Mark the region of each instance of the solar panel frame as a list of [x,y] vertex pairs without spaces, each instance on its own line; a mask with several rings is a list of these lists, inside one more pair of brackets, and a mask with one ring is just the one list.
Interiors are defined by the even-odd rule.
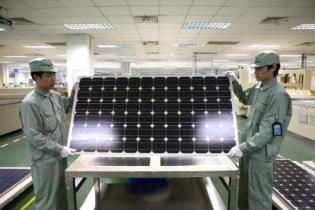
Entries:
[[[223,85],[221,80],[215,85],[205,84],[207,80],[211,80],[216,77],[199,77],[193,83],[193,90],[187,90],[187,82],[193,80],[194,76],[168,77],[159,77],[112,77],[102,78],[104,81],[102,86],[99,85],[99,77],[84,78],[79,86],[80,92],[76,89],[74,106],[69,133],[69,138],[68,145],[71,146],[73,130],[73,124],[77,118],[84,119],[96,119],[88,122],[94,125],[107,125],[104,119],[111,120],[116,125],[123,126],[122,121],[127,121],[128,126],[135,128],[134,130],[128,128],[128,135],[142,137],[149,141],[149,135],[145,135],[145,129],[140,128],[135,129],[136,124],[131,118],[131,116],[124,116],[122,113],[128,110],[141,110],[142,114],[141,119],[148,119],[152,108],[155,112],[152,119],[155,123],[154,128],[151,129],[151,134],[154,139],[150,147],[158,146],[146,154],[151,155],[161,155],[196,154],[227,153],[229,149],[223,150],[223,143],[220,145],[220,141],[211,141],[207,143],[203,143],[207,148],[215,146],[206,153],[202,149],[198,149],[203,145],[199,142],[191,148],[191,144],[195,144],[186,138],[194,137],[189,134],[189,127],[185,120],[179,120],[182,118],[188,120],[190,115],[192,120],[204,113],[203,105],[208,109],[209,115],[214,115],[220,108],[215,98],[218,98],[210,95],[206,97],[206,92],[213,93],[219,88],[225,90],[219,97],[224,101],[231,95],[231,81],[228,81],[228,88]],[[95,145],[107,145],[105,149],[98,149],[94,150],[86,144],[84,149],[78,152],[82,154],[89,153],[105,153],[108,155],[119,156],[133,152],[135,145],[134,141],[128,141],[127,150],[125,151],[122,139],[125,135],[116,135],[113,146],[108,149],[108,143],[95,143]],[[83,106],[82,101],[90,99],[90,104],[94,98],[86,93],[93,81],[98,81],[98,89],[108,90],[106,95],[102,96],[103,102],[94,104],[91,107],[96,109],[89,109],[89,115],[85,117],[84,108],[78,109]],[[184,145],[181,141],[183,148],[178,151],[178,141],[174,141],[175,139],[169,143],[163,143],[163,136],[171,139],[175,124],[182,123],[183,128],[187,128],[188,130],[180,129],[184,132],[182,138],[186,140]],[[230,97],[230,106],[222,105],[222,117],[226,114],[231,115],[233,123],[235,144],[238,144],[238,138],[236,124],[236,118],[233,109],[235,101]],[[200,88],[204,88],[206,85],[207,89],[204,94],[208,101],[203,104],[196,103],[195,116],[191,116],[192,105],[190,103],[191,96],[195,93],[197,94],[195,100],[201,102]],[[179,107],[182,113],[178,121],[174,122],[175,117],[172,118],[172,114],[175,114]],[[116,97],[116,92],[120,90],[130,88],[126,91],[134,96],[130,98],[119,91],[118,97]],[[169,103],[177,101],[175,91],[182,101],[174,108],[175,103]],[[101,110],[108,112],[98,116],[97,108],[99,103]],[[169,119],[169,129],[162,128],[164,121]],[[84,129],[82,123],[78,130],[83,129],[92,136],[90,129]],[[144,150],[138,148],[134,155],[141,154]],[[110,110],[121,114],[113,115],[108,114]],[[136,98],[137,94],[143,102],[139,104]],[[127,85],[120,83],[124,80],[128,80],[129,84]],[[153,96],[156,102],[150,104],[152,99],[148,96]],[[169,111],[169,116],[163,116],[165,110]],[[146,128],[150,123],[144,123],[141,127]],[[202,78],[205,82],[199,86],[200,78]],[[143,78],[147,78],[145,84],[141,83]],[[115,129],[118,133],[122,134],[123,130]],[[162,104],[166,98],[169,99],[168,103]],[[177,81],[177,85],[172,84],[171,81]],[[145,98],[140,97],[143,90]],[[115,80],[120,81],[119,85],[115,84]],[[184,92],[178,90],[178,87],[183,88]],[[109,99],[113,96],[115,103]],[[154,92],[149,84],[153,84]],[[170,135],[164,136],[168,130]],[[171,98],[167,98],[168,93],[170,93]],[[167,83],[169,89],[165,91]],[[142,129],[140,135],[138,129]],[[139,88],[143,89],[139,93]],[[128,98],[128,103],[124,102]],[[114,152],[110,151],[114,147]],[[93,97],[98,94],[92,94]],[[149,145],[144,142],[143,145]],[[226,142],[224,145],[230,145]],[[167,148],[173,148],[168,151]],[[151,90],[152,94],[148,94]]]

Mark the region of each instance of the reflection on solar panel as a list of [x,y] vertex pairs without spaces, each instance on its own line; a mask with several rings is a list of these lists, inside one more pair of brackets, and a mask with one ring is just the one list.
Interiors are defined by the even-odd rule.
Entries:
[[274,189],[280,197],[281,197],[285,200],[292,206],[292,209],[301,209],[305,210],[310,209],[315,209],[315,176],[305,170],[291,161],[289,160],[277,160],[274,173]]
[[0,196],[7,191],[13,187],[29,175],[30,175],[30,170],[28,169],[0,169]]
[[141,77],[119,78],[82,78],[80,81],[72,126],[70,134],[70,146],[80,151],[88,152],[137,153],[195,153],[215,153],[228,152],[236,143],[234,120],[232,109],[230,83],[227,77]]

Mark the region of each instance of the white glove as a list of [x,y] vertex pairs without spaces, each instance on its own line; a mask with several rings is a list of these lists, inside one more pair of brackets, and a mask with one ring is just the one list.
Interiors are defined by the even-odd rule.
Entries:
[[237,145],[233,147],[232,147],[228,154],[227,155],[231,157],[241,157],[243,156],[243,152],[241,151],[239,146]]
[[74,155],[74,152],[76,152],[76,150],[69,147],[63,146],[61,153],[61,156],[64,158],[69,156],[70,155]]
[[237,78],[234,72],[232,71],[227,71],[226,73],[225,71],[225,76],[229,78],[229,80],[230,78],[232,82],[237,81]]

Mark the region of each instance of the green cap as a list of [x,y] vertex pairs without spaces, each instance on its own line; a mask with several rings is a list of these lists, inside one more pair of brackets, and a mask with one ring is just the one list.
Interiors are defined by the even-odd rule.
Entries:
[[255,67],[260,67],[274,64],[278,64],[280,63],[280,59],[278,54],[272,51],[260,51],[262,52],[258,52],[255,57],[255,63],[250,66]]
[[44,58],[37,58],[29,61],[29,65],[31,70],[31,73],[36,72],[57,72],[54,69],[53,65],[50,59]]

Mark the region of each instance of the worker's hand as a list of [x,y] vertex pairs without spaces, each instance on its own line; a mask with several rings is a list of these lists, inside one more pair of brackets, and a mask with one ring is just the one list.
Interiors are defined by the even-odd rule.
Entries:
[[234,72],[232,71],[227,71],[226,73],[225,71],[225,76],[229,78],[229,80],[230,78],[232,82],[237,81],[237,78]]
[[76,152],[76,150],[69,147],[63,146],[61,153],[61,156],[64,158],[69,156],[70,155],[74,155],[74,152]]
[[227,155],[231,157],[241,157],[243,156],[243,152],[241,151],[239,146],[237,145],[233,147],[232,147],[228,154]]

